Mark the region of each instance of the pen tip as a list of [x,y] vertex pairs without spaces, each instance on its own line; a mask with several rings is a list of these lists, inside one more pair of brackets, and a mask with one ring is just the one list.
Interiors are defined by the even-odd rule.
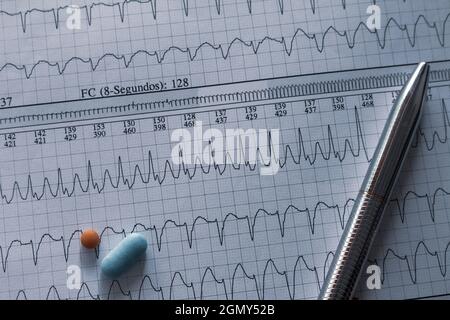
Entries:
[[423,76],[427,76],[429,72],[430,66],[427,62],[420,62],[417,67],[416,70],[420,72]]
[[411,94],[415,97],[422,101],[421,97],[425,96],[428,85],[428,82],[430,66],[427,62],[420,62],[417,66],[410,78],[407,85],[405,86],[407,90]]

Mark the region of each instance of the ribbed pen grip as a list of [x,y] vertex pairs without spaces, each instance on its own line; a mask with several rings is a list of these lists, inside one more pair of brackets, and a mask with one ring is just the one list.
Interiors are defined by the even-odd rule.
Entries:
[[346,229],[343,233],[347,236],[340,243],[337,252],[339,256],[334,265],[329,269],[334,271],[329,276],[326,291],[322,291],[321,299],[329,300],[344,299],[349,299],[361,273],[361,269],[365,262],[369,248],[374,239],[376,233],[374,229],[379,223],[386,202],[380,197],[362,191],[358,194],[360,206],[359,210],[352,210],[356,214],[350,217],[351,221],[347,222],[348,233]]

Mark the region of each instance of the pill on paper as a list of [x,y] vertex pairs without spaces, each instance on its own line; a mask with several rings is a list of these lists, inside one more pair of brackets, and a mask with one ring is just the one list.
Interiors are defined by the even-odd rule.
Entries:
[[96,248],[100,243],[100,238],[98,234],[95,230],[91,229],[87,229],[83,231],[82,232],[80,239],[81,243],[85,248],[92,249]]
[[141,255],[144,254],[147,248],[147,242],[146,238],[142,235],[138,233],[132,233],[126,237],[114,248],[104,257],[101,263],[101,271],[107,276],[111,278],[117,278],[125,272],[135,264],[138,260]]

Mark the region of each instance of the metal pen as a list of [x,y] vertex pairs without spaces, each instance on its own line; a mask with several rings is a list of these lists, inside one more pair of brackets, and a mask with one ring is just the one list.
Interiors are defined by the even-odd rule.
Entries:
[[390,112],[361,187],[348,220],[320,294],[318,299],[327,300],[351,299],[361,274],[383,214],[395,185],[422,114],[422,106],[426,95],[429,70],[429,64],[422,62],[417,66],[396,100]]

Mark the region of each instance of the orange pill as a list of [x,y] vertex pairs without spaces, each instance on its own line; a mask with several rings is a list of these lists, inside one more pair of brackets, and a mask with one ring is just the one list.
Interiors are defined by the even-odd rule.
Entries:
[[93,249],[97,247],[100,243],[100,238],[98,234],[95,230],[91,229],[87,229],[82,232],[80,239],[81,243],[84,247],[85,247],[89,249]]

